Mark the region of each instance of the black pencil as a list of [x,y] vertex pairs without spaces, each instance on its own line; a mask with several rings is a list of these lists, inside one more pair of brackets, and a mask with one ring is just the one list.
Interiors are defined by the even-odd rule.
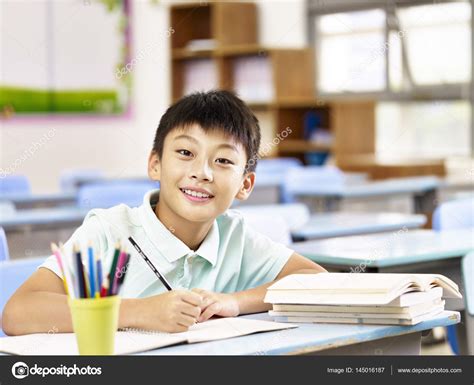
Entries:
[[160,280],[169,292],[170,291],[173,290],[172,289],[170,285],[164,277],[160,273],[157,269],[149,259],[144,253],[133,238],[131,235],[128,239],[129,241],[134,247],[137,251],[142,257],[151,269]]

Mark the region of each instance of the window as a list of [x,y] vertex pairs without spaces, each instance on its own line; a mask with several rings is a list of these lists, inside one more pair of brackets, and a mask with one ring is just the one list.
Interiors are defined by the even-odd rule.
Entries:
[[377,131],[376,150],[378,154],[391,157],[437,157],[442,158],[448,156],[468,156],[470,152],[470,106],[468,101],[456,101],[442,102],[429,102],[392,103],[392,102],[379,103],[376,112],[376,123]]
[[397,12],[402,32],[398,34],[398,39],[403,39],[406,46],[408,62],[413,78],[413,82],[417,85],[430,85],[452,83],[463,83],[471,81],[471,48],[470,27],[471,11],[470,4],[466,2],[451,3],[400,8]]
[[386,46],[384,42],[385,14],[383,10],[358,11],[357,12],[334,14],[322,16],[316,21],[320,40],[319,55],[317,52],[317,59],[319,70],[317,88],[323,92],[346,92],[377,91],[385,88],[385,54]]

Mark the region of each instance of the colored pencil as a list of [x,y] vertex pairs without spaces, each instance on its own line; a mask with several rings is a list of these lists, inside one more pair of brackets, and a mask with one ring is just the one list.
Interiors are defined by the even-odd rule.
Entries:
[[118,262],[115,273],[113,278],[112,295],[116,295],[117,294],[119,281],[125,273],[124,267],[125,265],[125,260],[127,256],[126,250],[122,250],[119,257]]
[[120,242],[117,242],[110,271],[109,276],[109,282],[108,295],[111,296],[112,294],[113,284],[115,276],[115,273],[118,261],[118,258],[120,254]]
[[94,263],[95,265],[94,257],[94,253],[92,245],[92,243],[89,243],[88,247],[89,267],[89,275],[90,293],[90,297],[93,298],[95,297],[95,280],[96,282]]
[[96,262],[97,282],[97,286],[96,297],[100,297],[101,296],[102,282],[103,281],[102,274],[102,263],[100,255],[97,252],[96,255]]
[[78,285],[79,290],[78,290],[80,298],[87,298],[86,286],[85,282],[84,267],[82,262],[81,253],[79,247],[76,245],[74,245],[74,253],[76,260],[77,277]]
[[66,295],[70,295],[70,291],[68,287],[68,280],[66,274],[66,272],[59,249],[55,243],[51,243],[51,249],[56,258],[57,261],[60,268],[61,272],[63,278],[62,279]]

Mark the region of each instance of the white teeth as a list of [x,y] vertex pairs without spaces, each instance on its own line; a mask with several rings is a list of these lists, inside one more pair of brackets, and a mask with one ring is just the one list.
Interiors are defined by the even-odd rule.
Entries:
[[193,190],[183,189],[183,191],[187,194],[195,197],[204,198],[209,198],[210,196],[210,195],[199,192],[191,191]]

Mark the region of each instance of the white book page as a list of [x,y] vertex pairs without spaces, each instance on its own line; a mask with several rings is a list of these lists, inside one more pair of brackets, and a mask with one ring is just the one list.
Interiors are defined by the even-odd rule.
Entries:
[[268,291],[285,290],[308,290],[336,292],[367,293],[387,293],[405,286],[412,281],[413,275],[409,274],[359,273],[319,273],[317,274],[293,274],[285,277],[269,287]]
[[[115,354],[129,354],[187,342],[191,343],[216,340],[235,337],[260,332],[285,329],[297,327],[297,325],[279,323],[267,321],[237,318],[223,318],[208,321],[192,326],[188,331],[180,333],[149,332],[136,330],[118,331],[115,338]],[[74,333],[42,333],[0,338],[0,352],[21,355],[78,355],[76,338]]]

